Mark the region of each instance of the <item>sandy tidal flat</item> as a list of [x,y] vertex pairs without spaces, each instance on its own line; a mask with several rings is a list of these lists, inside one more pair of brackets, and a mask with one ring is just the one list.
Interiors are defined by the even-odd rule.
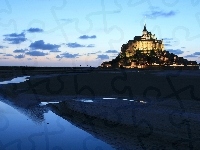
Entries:
[[[126,140],[129,136],[125,129],[136,133],[136,131],[144,138],[148,141],[146,144],[153,143],[157,145],[163,146],[167,149],[166,145],[170,145],[170,148],[191,149],[199,147],[200,123],[200,111],[199,107],[200,93],[200,76],[199,71],[124,71],[102,71],[95,71],[93,72],[57,74],[59,73],[40,75],[41,74],[30,75],[26,81],[18,83],[0,84],[0,95],[5,98],[14,105],[16,105],[20,108],[26,108],[34,105],[38,105],[42,102],[47,102],[47,107],[62,117],[83,128],[88,128],[88,124],[81,124],[81,119],[75,120],[81,116],[91,118],[96,121],[93,126],[99,126],[103,122],[103,128],[107,128],[107,126],[115,127],[115,126],[119,127],[119,130],[113,132],[117,133],[119,131]],[[134,140],[138,141],[138,136],[136,136]],[[130,145],[128,149],[131,149],[131,142],[128,142]],[[75,119],[70,120],[70,116]],[[50,102],[58,102],[56,103],[48,103]],[[118,143],[117,147],[118,147],[121,140]],[[103,139],[108,138],[103,136]],[[140,146],[142,147],[141,143],[139,142]],[[110,138],[115,138],[111,136]]]

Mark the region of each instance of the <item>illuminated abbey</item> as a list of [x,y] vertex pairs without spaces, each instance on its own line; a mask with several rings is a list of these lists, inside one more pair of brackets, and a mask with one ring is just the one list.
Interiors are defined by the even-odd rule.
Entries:
[[126,50],[127,57],[129,54],[134,55],[136,51],[137,50],[141,50],[141,52],[148,53],[150,53],[151,50],[158,51],[163,51],[164,49],[164,45],[162,44],[162,40],[157,40],[157,37],[156,39],[155,34],[151,34],[153,33],[147,31],[146,26],[146,24],[144,27],[142,36],[136,36],[135,35],[134,40],[130,40],[127,44],[123,45],[122,49],[123,48],[127,49]]
[[103,62],[101,65],[102,68],[145,68],[149,69],[168,68],[174,68],[191,69],[195,69],[199,68],[199,66],[196,61],[189,61],[172,53],[169,53],[169,51],[164,50],[164,47],[163,40],[158,40],[155,35],[156,34],[153,34],[147,30],[146,23],[142,32],[142,36],[135,36],[133,40],[129,40],[127,43],[122,45],[121,50],[121,51],[117,57],[111,61],[107,62]]

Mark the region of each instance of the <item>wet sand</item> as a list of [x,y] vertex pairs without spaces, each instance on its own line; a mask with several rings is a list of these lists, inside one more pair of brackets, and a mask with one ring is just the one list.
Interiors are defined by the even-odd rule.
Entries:
[[83,103],[80,101],[66,101],[54,104],[48,104],[52,111],[63,118],[69,121],[73,124],[111,145],[117,149],[161,149],[198,149],[199,145],[199,125],[200,121],[198,116],[199,112],[195,115],[190,112],[183,112],[177,108],[177,110],[169,107],[165,107],[162,102],[162,104],[145,105],[141,105],[137,103],[131,102],[123,102],[118,99],[113,100],[101,102],[96,101],[92,103]]
[[[191,100],[200,101],[200,70],[188,71],[134,71],[116,70],[118,71],[105,71],[79,72],[61,73],[57,72],[49,74],[44,74],[30,73],[15,75],[15,76],[24,76],[31,75],[28,81],[18,84],[14,84],[0,85],[1,93],[5,96],[18,97],[22,98],[22,96],[31,95],[33,94],[36,98],[37,101],[46,96],[55,97],[59,96],[60,97],[70,96],[75,97],[96,97],[100,96],[119,97],[126,97],[130,98],[139,97],[152,99],[167,99],[165,98],[184,100]],[[5,80],[1,75],[0,81]]]
[[[30,76],[29,80],[21,83],[15,84],[0,85],[0,95],[16,104],[18,103],[30,105],[38,104],[41,102],[45,102],[56,101],[61,103],[55,104],[51,104],[50,106],[56,107],[56,112],[64,118],[68,118],[67,115],[77,118],[77,114],[81,114],[90,118],[96,118],[99,120],[107,121],[112,127],[117,126],[123,130],[132,128],[136,126],[140,136],[143,135],[141,139],[146,137],[150,144],[152,140],[170,144],[170,147],[185,149],[197,148],[200,137],[200,117],[199,101],[200,99],[200,71],[136,71],[114,70],[112,71],[97,71],[77,73],[77,72],[42,74],[25,74]],[[89,100],[89,102],[85,102],[81,100]],[[128,137],[127,132],[125,136]]]

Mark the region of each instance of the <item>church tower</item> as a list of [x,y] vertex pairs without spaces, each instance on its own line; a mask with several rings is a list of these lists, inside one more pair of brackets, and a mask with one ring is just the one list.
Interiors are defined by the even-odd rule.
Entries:
[[147,35],[147,31],[148,32],[146,28],[146,24],[145,23],[143,31],[143,35]]
[[128,68],[150,68],[150,69],[154,68],[158,69],[165,68],[172,68],[174,69],[176,67],[182,69],[189,69],[191,65],[191,69],[199,69],[199,66],[196,61],[188,61],[182,57],[178,57],[178,56],[168,52],[169,51],[164,51],[164,47],[163,40],[160,40],[156,38],[155,34],[153,34],[147,30],[146,24],[145,22],[144,27],[141,36],[136,36],[131,40],[129,40],[126,44],[122,44],[121,51],[117,57],[111,61],[107,62],[102,62],[101,67],[109,68],[110,67],[119,68],[117,67]]

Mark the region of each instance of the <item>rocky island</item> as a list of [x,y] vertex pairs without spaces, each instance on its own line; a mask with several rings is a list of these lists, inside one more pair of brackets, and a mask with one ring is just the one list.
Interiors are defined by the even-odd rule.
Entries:
[[164,49],[163,38],[162,40],[158,40],[155,35],[148,31],[145,24],[142,32],[142,36],[135,36],[133,40],[129,40],[127,43],[122,45],[121,50],[121,51],[118,56],[114,59],[108,62],[103,62],[101,65],[102,68],[132,68],[151,69],[178,69],[191,70],[195,70],[199,69],[199,66],[196,61],[190,61],[182,57],[178,57],[178,56]]

